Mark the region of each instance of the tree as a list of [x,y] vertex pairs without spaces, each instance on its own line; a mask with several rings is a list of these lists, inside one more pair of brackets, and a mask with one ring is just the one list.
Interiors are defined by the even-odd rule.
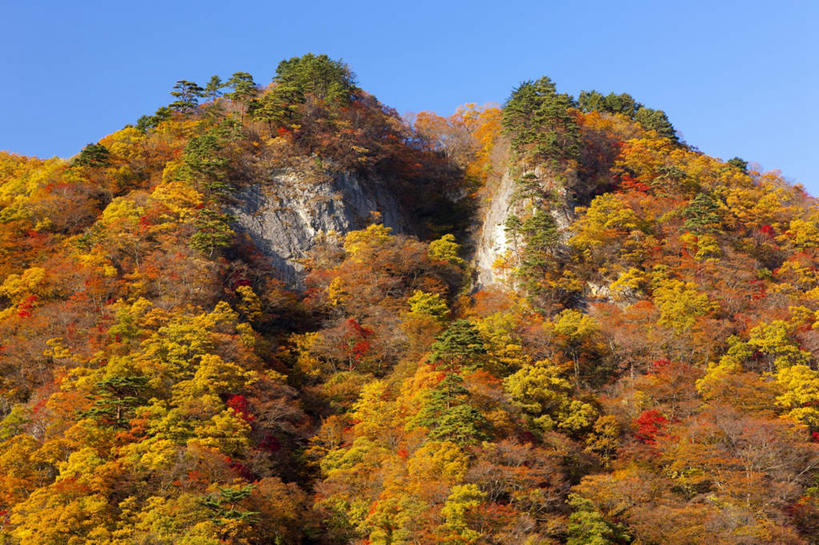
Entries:
[[730,347],[720,361],[720,365],[736,369],[740,369],[744,366],[756,371],[766,371],[770,373],[797,365],[810,365],[811,354],[801,348],[794,337],[794,325],[782,320],[774,320],[769,323],[761,323],[752,328],[749,332],[747,343],[735,337],[729,339]]
[[628,538],[621,527],[609,524],[595,508],[592,502],[576,494],[571,494],[568,504],[573,508],[573,512],[570,516],[568,529],[569,537],[566,545],[613,545]]
[[515,275],[531,298],[536,298],[545,294],[549,287],[544,284],[544,280],[553,262],[553,258],[559,242],[559,234],[557,226],[550,212],[542,208],[538,208],[531,217],[521,220],[515,216],[510,216],[506,224],[506,231],[514,237],[520,237],[520,264]]
[[205,190],[213,197],[217,199],[224,199],[229,193],[232,188],[230,177],[231,173],[227,147],[234,135],[230,129],[222,130],[217,128],[201,135],[191,138],[186,145],[183,157],[185,169],[182,174],[189,178],[200,191]]
[[246,72],[235,72],[226,83],[225,86],[233,88],[233,90],[225,95],[230,99],[245,104],[247,104],[258,92],[257,87],[253,79],[252,75]]
[[194,82],[183,80],[178,80],[170,94],[178,100],[170,104],[171,109],[184,113],[189,113],[193,111],[197,108],[200,99],[204,94],[204,89]]
[[137,375],[116,375],[104,379],[96,384],[93,392],[89,395],[94,401],[92,408],[82,413],[85,415],[111,424],[115,427],[122,428],[127,427],[136,407],[146,402],[145,395],[148,381],[146,377]]
[[159,107],[153,116],[143,115],[137,120],[136,129],[144,133],[150,129],[154,128],[162,122],[170,119],[172,115],[173,110],[167,106]]
[[438,321],[442,321],[448,316],[449,312],[446,302],[438,293],[427,293],[417,289],[407,301],[410,308],[408,314],[413,317],[417,317],[428,316]]
[[585,382],[593,384],[600,384],[607,380],[611,368],[607,363],[607,351],[600,335],[600,326],[594,317],[573,309],[565,309],[546,324],[544,329],[551,334],[550,339],[554,347],[558,349],[561,356],[569,362],[573,370],[575,383]]
[[191,237],[190,242],[190,247],[210,257],[218,250],[226,248],[232,244],[234,236],[234,232],[231,226],[231,216],[208,209],[202,209],[198,215],[194,222],[195,231]]
[[202,505],[210,510],[214,521],[219,525],[224,525],[228,522],[244,522],[257,518],[260,512],[246,511],[239,508],[239,502],[249,497],[252,493],[254,487],[251,485],[246,485],[239,488],[231,487],[219,488],[217,493],[211,494],[202,499]]
[[643,106],[639,108],[635,115],[635,120],[637,121],[647,129],[656,131],[659,136],[670,140],[675,143],[679,142],[675,130],[666,114],[661,110],[657,110],[649,108]]
[[570,241],[573,246],[582,252],[585,258],[594,259],[596,263],[602,263],[607,259],[615,259],[618,255],[617,251],[632,232],[645,229],[643,220],[629,205],[622,196],[614,193],[605,193],[594,198],[588,208],[584,210],[581,216],[576,223],[575,234]]
[[318,101],[342,105],[350,103],[357,89],[354,75],[346,64],[341,61],[332,60],[326,55],[316,55],[309,53],[303,56],[281,61],[277,67],[276,74],[273,79],[275,86],[271,93],[290,97],[292,102],[304,102],[309,96]]
[[486,498],[486,494],[474,484],[455,485],[440,513],[447,519],[445,525],[448,531],[457,535],[456,539],[447,539],[448,542],[464,545],[474,543],[482,537],[482,533],[474,528],[481,528],[479,521],[481,517],[479,508]]
[[613,114],[620,114],[624,115],[630,119],[633,119],[637,111],[642,105],[634,100],[630,95],[625,93],[618,95],[611,93],[605,96],[598,92],[599,91],[581,91],[578,100],[578,105],[581,110],[585,112],[598,111]]
[[84,147],[80,153],[72,162],[72,166],[102,167],[110,165],[110,152],[105,146],[101,144],[90,143]]
[[466,320],[455,320],[445,332],[440,335],[432,346],[432,354],[430,358],[430,363],[441,366],[447,369],[457,369],[462,368],[473,369],[481,366],[486,350],[482,339],[476,327],[470,322]]
[[258,89],[256,84],[253,79],[252,75],[246,72],[235,72],[224,86],[232,88],[231,92],[225,94],[226,97],[235,102],[239,103],[242,107],[241,116],[243,122],[245,113],[249,108],[252,103],[251,101],[255,98],[258,93]]
[[485,431],[488,427],[488,423],[478,410],[470,403],[468,390],[463,386],[464,378],[458,373],[450,372],[443,377],[437,385],[422,394],[419,412],[406,424],[409,431],[418,427],[423,427],[429,430],[428,437],[433,440],[450,441],[456,444],[468,444],[487,438]]
[[819,431],[819,372],[802,363],[785,368],[780,369],[776,376],[777,381],[783,392],[776,400],[777,404],[787,411],[788,416],[809,426],[811,431]]
[[454,234],[446,234],[438,239],[434,240],[429,243],[428,255],[431,260],[436,261],[443,261],[460,266],[463,266],[467,263],[459,256],[460,246],[455,240]]
[[[340,61],[331,60],[328,56],[309,53],[303,56],[281,61],[277,67],[272,88],[252,104],[251,113],[253,117],[267,122],[272,130],[276,126],[285,128],[295,124],[305,125],[323,116],[315,111],[306,111],[328,107],[332,110],[350,105],[358,90],[355,84],[355,78],[347,65]],[[307,103],[311,106],[305,110]],[[325,117],[324,121],[331,121]]]
[[266,122],[271,132],[277,127],[287,130],[298,121],[298,103],[295,97],[288,96],[282,91],[277,92],[269,92],[260,97],[249,104],[248,111],[252,118]]
[[522,157],[547,166],[558,173],[570,162],[578,160],[580,151],[580,138],[578,126],[568,110],[572,105],[572,100],[569,95],[557,93],[553,82],[547,76],[535,81],[528,81],[523,83],[512,92],[503,109],[503,129],[511,136],[513,149]]
[[737,169],[744,174],[748,174],[748,163],[744,160],[739,157],[734,157],[727,162],[727,163]]
[[684,211],[685,219],[685,227],[699,234],[718,231],[721,224],[722,217],[719,204],[712,196],[702,192],[697,194]]
[[534,429],[541,433],[547,433],[557,428],[571,433],[579,433],[587,430],[594,424],[598,412],[589,404],[571,398],[572,385],[562,374],[559,368],[543,361],[532,364],[527,364],[513,374],[505,378],[503,382],[505,391],[514,404],[529,418]]
[[203,96],[209,97],[212,102],[216,100],[222,93],[221,91],[226,85],[221,79],[218,75],[213,75],[210,79],[207,84],[203,90]]
[[345,251],[354,259],[359,259],[366,254],[368,250],[374,249],[389,242],[392,237],[391,233],[392,229],[381,224],[375,223],[362,230],[349,232],[345,237],[343,245]]
[[654,291],[654,301],[661,313],[659,323],[664,326],[673,328],[678,332],[689,331],[694,325],[697,318],[706,314],[716,308],[715,304],[709,300],[707,295],[699,292],[695,283],[669,279],[661,281]]

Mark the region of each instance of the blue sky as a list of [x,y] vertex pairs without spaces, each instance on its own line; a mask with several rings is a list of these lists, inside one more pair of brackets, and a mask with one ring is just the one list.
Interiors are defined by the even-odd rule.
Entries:
[[414,1],[210,2],[153,2],[0,0],[3,23],[0,38],[0,150],[45,157],[73,155],[82,147],[171,101],[168,92],[178,78],[204,82],[214,73],[226,78],[235,71],[250,71],[260,83],[268,83],[279,60],[312,51],[346,60],[357,74],[361,86],[401,113],[431,110],[447,114],[465,102],[502,102],[517,83],[548,74],[562,90],[576,95],[581,89],[627,92],[648,106],[664,109],[685,140],[705,152],[726,159],[736,155],[770,169],[779,168],[790,181],[802,183],[813,195],[819,195],[819,1],[584,1]]

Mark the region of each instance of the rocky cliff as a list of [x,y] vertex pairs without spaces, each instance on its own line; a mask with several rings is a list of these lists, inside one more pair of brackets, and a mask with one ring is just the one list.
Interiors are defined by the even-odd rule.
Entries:
[[[266,181],[244,185],[235,195],[235,203],[230,210],[236,221],[237,228],[251,237],[261,251],[270,258],[285,284],[300,289],[304,271],[302,261],[313,246],[318,234],[332,232],[343,235],[352,230],[361,229],[373,221],[376,212],[383,223],[397,233],[411,233],[412,229],[399,201],[384,180],[364,179],[352,173],[339,173],[316,180],[292,170],[274,171]],[[508,259],[516,243],[507,233],[505,227],[510,214],[525,215],[536,205],[529,199],[519,197],[517,175],[508,170],[493,185],[485,189],[485,202],[476,219],[477,228],[473,240],[474,253],[472,259],[476,272],[475,287],[480,288],[509,281],[493,265],[500,260]],[[549,209],[564,242],[568,239],[573,207],[565,189],[540,170],[532,172],[542,190],[555,195],[555,203]]]
[[[475,236],[475,250],[473,261],[476,272],[475,287],[480,288],[509,281],[494,265],[500,260],[507,260],[515,247],[515,241],[507,234],[506,223],[511,214],[524,216],[539,205],[530,198],[520,198],[517,175],[507,170],[496,185],[486,188],[486,202],[478,219],[480,225]],[[521,175],[532,176],[542,191],[553,195],[553,203],[549,205],[549,211],[559,230],[561,243],[566,244],[571,235],[569,228],[574,216],[574,204],[566,187],[571,185],[572,179],[569,184],[557,182],[540,169]]]
[[304,270],[301,261],[314,245],[317,234],[334,232],[342,235],[352,230],[363,228],[372,221],[374,212],[378,212],[383,223],[398,233],[408,232],[408,223],[405,219],[398,201],[383,180],[366,180],[348,172],[329,175],[318,181],[307,181],[299,173],[292,171],[273,172],[268,181],[243,186],[235,195],[235,203],[230,210],[236,221],[237,228],[250,236],[262,252],[270,258],[280,274],[280,278],[291,287],[300,288]]
[[499,259],[506,256],[510,250],[512,241],[507,239],[505,228],[506,221],[512,210],[514,193],[516,184],[512,175],[507,171],[503,176],[497,186],[488,191],[487,202],[482,212],[482,220],[476,236],[475,253],[473,258],[474,266],[477,272],[476,281],[476,286],[481,287],[497,283],[501,280],[499,273],[492,265]]

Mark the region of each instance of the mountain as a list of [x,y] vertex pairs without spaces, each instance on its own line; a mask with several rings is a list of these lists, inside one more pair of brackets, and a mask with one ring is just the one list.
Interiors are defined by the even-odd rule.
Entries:
[[405,119],[358,87],[349,67],[322,54],[283,60],[265,87],[244,72],[203,85],[181,79],[174,88],[172,103],[83,149],[70,160],[0,155],[0,542],[17,545],[236,544],[508,544],[535,545],[817,544],[819,535],[819,213],[815,199],[774,172],[758,172],[741,159],[711,158],[680,139],[666,115],[624,94],[563,94],[548,77],[519,84],[502,107],[468,104],[447,118],[428,111]]

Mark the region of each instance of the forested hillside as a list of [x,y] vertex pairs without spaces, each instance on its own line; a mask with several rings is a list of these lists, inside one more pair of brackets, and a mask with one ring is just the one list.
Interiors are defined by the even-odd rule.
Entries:
[[572,545],[819,545],[819,205],[802,188],[742,161],[711,158],[680,138],[666,115],[624,94],[561,94],[547,77],[517,85],[502,107],[468,104],[447,118],[427,111],[405,119],[360,88],[345,63],[312,54],[280,62],[271,81],[260,85],[243,71],[202,84],[177,81],[169,106],[87,146],[70,160],[0,155],[0,543],[11,545],[423,544]]

